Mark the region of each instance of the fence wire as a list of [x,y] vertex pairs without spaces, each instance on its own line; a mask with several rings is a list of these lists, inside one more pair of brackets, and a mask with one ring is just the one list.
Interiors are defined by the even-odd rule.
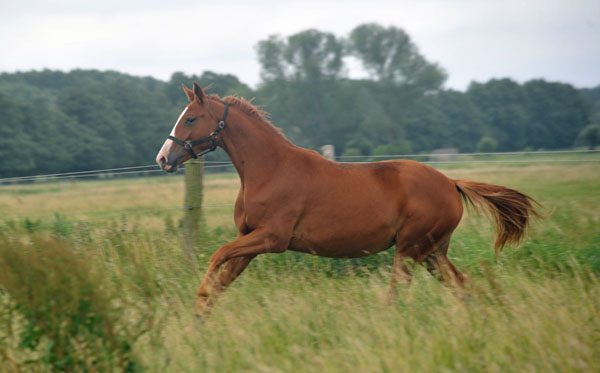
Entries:
[[[4,178],[0,178],[0,184],[18,184],[24,182],[49,181],[68,179],[93,178],[111,178],[126,175],[141,174],[139,175],[152,174],[163,171],[156,168],[157,164],[145,165],[115,168],[48,174]],[[395,159],[418,158],[455,157],[467,156],[471,157],[490,156],[544,155],[559,154],[581,154],[600,153],[600,150],[562,150],[556,151],[516,152],[476,153],[454,153],[432,154],[400,154],[353,156],[336,156],[340,163],[364,163],[379,159]],[[427,164],[459,164],[511,163],[581,163],[600,162],[600,159],[558,159],[546,158],[548,159],[514,160],[431,160],[420,162]],[[204,161],[204,169],[226,168],[234,165],[229,161]],[[182,168],[176,172],[181,173]]]

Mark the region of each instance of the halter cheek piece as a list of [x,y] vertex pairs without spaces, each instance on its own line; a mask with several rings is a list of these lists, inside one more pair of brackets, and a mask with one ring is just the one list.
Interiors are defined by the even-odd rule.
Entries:
[[[218,134],[222,131],[225,126],[225,122],[227,117],[229,108],[229,104],[227,101],[223,101],[225,106],[225,110],[222,118],[217,127],[209,136],[192,141],[184,141],[173,136],[168,136],[168,140],[169,139],[181,146],[189,153],[192,158],[197,159],[197,158],[217,149],[217,138]],[[193,147],[200,144],[201,144],[206,142],[211,142],[211,147],[197,154],[193,151]]]

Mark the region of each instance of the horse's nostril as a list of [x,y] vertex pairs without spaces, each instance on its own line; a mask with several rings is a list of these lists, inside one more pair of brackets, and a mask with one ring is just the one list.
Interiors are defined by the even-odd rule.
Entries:
[[160,167],[163,168],[167,162],[166,157],[164,156],[160,156],[157,158],[157,162]]

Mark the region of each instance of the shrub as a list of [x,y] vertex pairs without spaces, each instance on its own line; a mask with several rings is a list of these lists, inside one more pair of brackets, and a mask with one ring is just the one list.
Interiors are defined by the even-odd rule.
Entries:
[[[109,287],[101,272],[92,265],[93,261],[84,254],[76,252],[72,245],[55,237],[45,238],[33,236],[33,243],[25,243],[4,235],[0,237],[0,322],[4,325],[0,335],[0,366],[3,358],[20,368],[26,365],[36,370],[49,368],[53,371],[136,371],[140,366],[131,346],[144,332],[146,323],[152,317],[136,311],[136,306],[119,295],[114,288]],[[26,356],[22,361],[9,355]]]
[[[367,138],[362,135],[358,135],[349,140],[345,145],[345,150],[344,155],[370,155],[371,153],[372,144]],[[345,154],[349,151],[352,151],[353,154]],[[357,150],[359,154],[354,154]]]
[[477,145],[476,150],[477,152],[482,153],[490,153],[495,151],[498,147],[498,142],[493,138],[487,136],[483,136],[480,140]]
[[362,156],[362,154],[360,150],[356,148],[346,148],[344,152],[343,151],[342,156],[348,157],[350,156],[354,157],[358,157]]
[[397,140],[392,143],[388,144],[380,145],[374,148],[372,154],[380,156],[383,155],[404,155],[412,153],[412,148],[409,141],[403,140]]

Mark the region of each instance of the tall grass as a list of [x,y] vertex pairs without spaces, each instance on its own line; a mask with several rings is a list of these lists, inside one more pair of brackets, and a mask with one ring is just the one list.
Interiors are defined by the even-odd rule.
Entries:
[[[233,371],[293,372],[468,371],[537,371],[584,372],[600,370],[600,286],[600,213],[598,197],[600,181],[592,166],[494,170],[451,170],[453,176],[503,184],[522,190],[541,200],[553,214],[549,219],[534,223],[528,239],[519,248],[507,248],[497,262],[491,247],[491,228],[485,218],[474,215],[466,217],[451,241],[450,259],[470,277],[467,289],[462,292],[441,284],[417,265],[412,286],[402,289],[392,306],[385,303],[393,253],[389,251],[365,259],[336,260],[295,253],[258,256],[218,302],[210,317],[200,324],[192,315],[194,296],[211,252],[236,236],[229,210],[207,212],[207,220],[224,222],[211,225],[204,250],[190,260],[181,253],[178,214],[147,215],[143,211],[106,220],[79,220],[67,210],[55,215],[50,201],[38,214],[48,214],[47,218],[28,216],[6,218],[0,228],[0,371],[117,371],[140,370],[164,372]],[[206,204],[219,199],[224,203],[235,199],[235,181],[214,178],[206,189]],[[23,206],[33,200],[69,198],[70,191],[47,190],[20,196]],[[135,181],[122,187],[135,190],[139,199],[151,198],[153,190]],[[12,212],[14,193],[0,193],[0,208]],[[92,196],[96,187],[106,189],[108,184],[83,185]],[[93,210],[80,195],[81,210]],[[158,184],[155,189],[179,185],[173,178],[168,185]],[[108,201],[104,209],[115,209]]]
[[[462,293],[441,284],[418,266],[413,284],[402,291],[392,307],[385,303],[390,267],[389,262],[369,271],[361,271],[358,263],[296,255],[266,256],[258,258],[218,303],[211,316],[201,324],[192,315],[193,295],[201,274],[195,267],[205,265],[205,258],[199,257],[194,265],[187,265],[175,241],[156,239],[131,227],[116,226],[117,231],[107,235],[104,243],[77,245],[64,237],[38,241],[32,246],[11,241],[10,250],[3,241],[1,283],[7,312],[3,315],[3,325],[9,325],[0,341],[5,363],[25,368],[31,366],[61,368],[65,370],[100,371],[103,366],[122,371],[145,368],[150,371],[330,371],[334,372],[395,371],[594,371],[600,368],[598,357],[600,345],[600,288],[596,274],[587,267],[573,261],[564,269],[502,266],[480,263],[476,272],[468,271],[471,285]],[[116,331],[115,343],[105,339]],[[20,260],[6,260],[15,254]]]
[[384,303],[387,281],[375,274],[366,278],[350,277],[334,281],[314,271],[283,275],[273,274],[270,284],[277,282],[278,286],[266,286],[264,280],[250,274],[228,295],[205,324],[189,327],[189,317],[174,321],[165,346],[171,357],[173,371],[330,371],[335,372],[412,371],[596,371],[599,366],[597,357],[600,334],[597,316],[600,306],[597,279],[589,274],[574,281],[559,278],[540,280],[523,271],[488,271],[484,277],[475,278],[466,294],[459,295],[420,272],[415,282],[391,308]]

